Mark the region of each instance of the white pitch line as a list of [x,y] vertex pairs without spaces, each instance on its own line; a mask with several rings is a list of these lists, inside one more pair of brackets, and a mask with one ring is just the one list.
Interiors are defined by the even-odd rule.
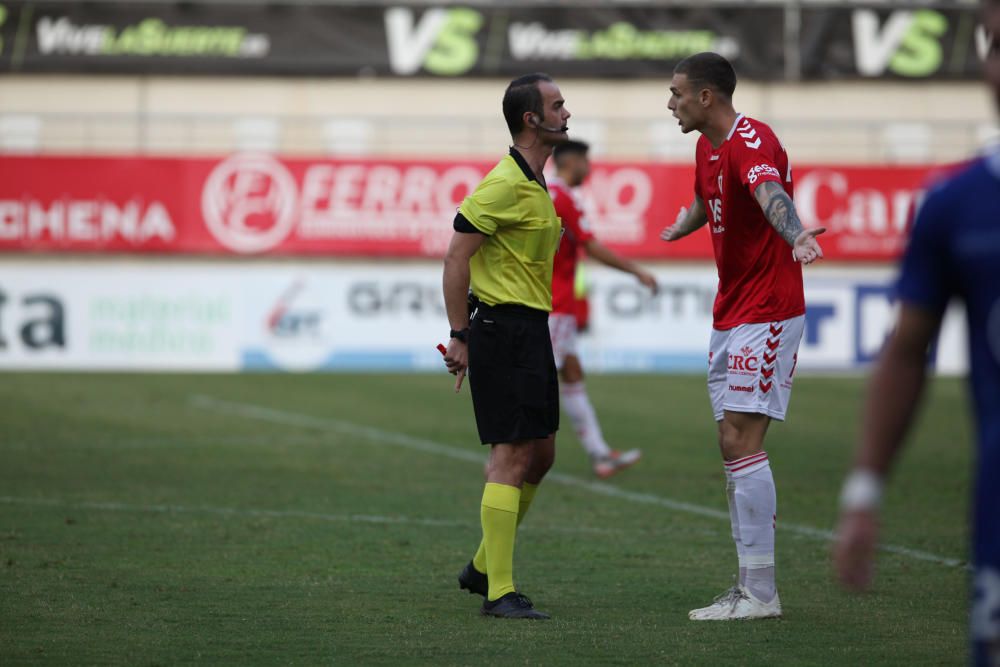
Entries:
[[[470,451],[405,434],[357,424],[340,419],[310,416],[257,405],[235,402],[204,395],[194,395],[191,402],[197,407],[221,414],[232,414],[267,422],[321,430],[366,438],[371,441],[481,464],[485,458]],[[642,504],[653,505],[680,512],[729,521],[728,512],[653,494],[625,490],[606,483],[587,480],[567,474],[554,472],[547,475],[545,479],[564,485],[586,490],[597,494]],[[880,544],[879,550],[917,560],[953,567],[960,567],[966,565],[965,560],[940,556],[929,552],[891,544]],[[777,528],[801,536],[829,542],[835,539],[833,531],[787,522],[778,522]]]
[[302,518],[333,522],[371,523],[378,524],[409,524],[429,526],[460,527],[473,525],[465,521],[398,516],[390,516],[359,514],[335,514],[288,510],[271,510],[206,506],[190,506],[155,504],[146,505],[115,502],[78,502],[44,498],[0,496],[0,504],[57,507],[72,509],[123,512],[178,513],[196,513],[235,516],[275,518]]
[[[214,515],[280,519],[295,518],[334,522],[381,524],[416,525],[432,527],[449,527],[479,528],[480,524],[467,521],[418,517],[359,514],[336,514],[289,510],[274,510],[209,506],[190,506],[158,504],[134,504],[115,502],[72,501],[40,497],[41,498],[0,496],[0,504],[67,508],[71,510],[85,510],[174,514],[210,514]],[[581,526],[535,526],[530,528],[547,532],[617,534],[621,531]]]

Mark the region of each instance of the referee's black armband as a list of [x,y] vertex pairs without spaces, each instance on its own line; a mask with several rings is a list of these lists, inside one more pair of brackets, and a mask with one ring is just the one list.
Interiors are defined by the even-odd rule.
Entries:
[[453,224],[453,227],[455,231],[463,233],[478,233],[482,234],[483,232],[477,228],[460,212],[456,214]]

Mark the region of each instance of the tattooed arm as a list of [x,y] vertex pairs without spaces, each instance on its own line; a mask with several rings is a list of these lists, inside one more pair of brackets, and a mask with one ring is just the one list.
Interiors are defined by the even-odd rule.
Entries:
[[790,197],[778,183],[771,181],[765,181],[758,186],[754,192],[754,196],[761,207],[767,219],[780,236],[792,247],[794,260],[807,264],[823,257],[822,250],[815,237],[825,232],[825,228],[804,229]]

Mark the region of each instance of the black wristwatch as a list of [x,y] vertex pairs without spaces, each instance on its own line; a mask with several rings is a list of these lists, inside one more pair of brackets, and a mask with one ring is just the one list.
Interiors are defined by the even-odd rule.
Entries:
[[467,327],[460,330],[450,329],[450,338],[454,338],[459,340],[464,343],[468,344],[468,338],[469,328]]

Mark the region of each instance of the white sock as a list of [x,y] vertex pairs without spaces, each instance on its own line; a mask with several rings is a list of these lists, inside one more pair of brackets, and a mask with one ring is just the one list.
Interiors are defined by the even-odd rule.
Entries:
[[587,395],[584,383],[580,382],[573,383],[563,382],[560,386],[562,404],[570,418],[574,431],[587,453],[593,458],[603,457],[610,454],[610,448],[604,440],[596,415]]
[[763,602],[770,602],[776,595],[774,568],[774,558],[776,503],[775,485],[766,452],[762,452],[726,463],[726,467],[734,482],[734,501],[737,511],[740,537],[744,550],[742,565],[746,568],[745,585],[752,594]]
[[763,602],[767,603],[772,601],[776,594],[774,566],[759,568],[748,568],[746,575],[746,580],[744,586],[757,598]]
[[731,533],[737,550],[739,572],[738,583],[743,586],[746,581],[746,567],[744,561],[744,548],[740,537],[739,524],[739,520],[734,496],[735,490],[735,484],[731,474],[727,469],[725,470],[726,480],[726,488],[729,511],[731,522]]

